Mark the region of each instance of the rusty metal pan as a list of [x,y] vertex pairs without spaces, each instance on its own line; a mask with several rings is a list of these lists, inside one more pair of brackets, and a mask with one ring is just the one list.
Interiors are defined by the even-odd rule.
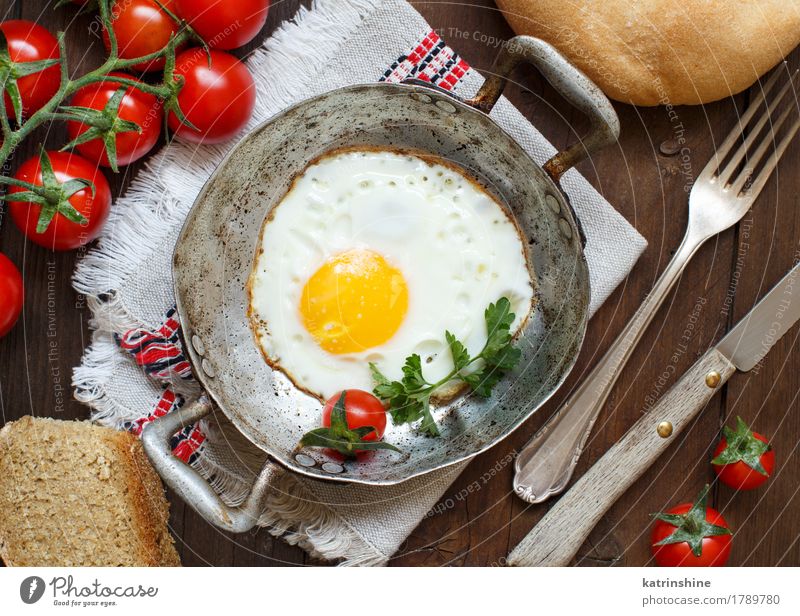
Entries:
[[[585,334],[590,296],[589,278],[580,228],[558,180],[565,171],[618,137],[618,119],[609,102],[594,84],[545,42],[529,37],[514,37],[502,49],[489,78],[472,100],[462,100],[426,82],[365,84],[342,88],[296,104],[249,133],[231,152],[205,185],[186,221],[174,253],[173,270],[178,310],[189,358],[206,393],[199,401],[149,424],[143,436],[146,451],[164,480],[210,521],[225,529],[243,531],[253,525],[274,464],[315,479],[388,486],[466,460],[499,442],[535,412],[563,382],[575,362]],[[442,436],[430,439],[407,426],[392,429],[386,437],[403,451],[402,455],[380,450],[367,463],[343,463],[316,451],[297,453],[299,437],[319,424],[320,401],[294,387],[284,374],[265,362],[254,339],[247,313],[249,301],[247,286],[263,222],[308,164],[327,152],[344,147],[372,147],[421,151],[460,166],[491,193],[517,224],[527,244],[528,266],[535,284],[537,301],[518,339],[523,356],[518,368],[498,385],[488,399],[463,395],[436,412]],[[489,115],[514,68],[523,61],[535,65],[568,101],[589,116],[592,128],[587,136],[540,167]],[[270,461],[247,502],[241,508],[226,507],[197,472],[170,455],[168,438],[184,425],[213,411],[224,413],[245,437],[268,454]]]

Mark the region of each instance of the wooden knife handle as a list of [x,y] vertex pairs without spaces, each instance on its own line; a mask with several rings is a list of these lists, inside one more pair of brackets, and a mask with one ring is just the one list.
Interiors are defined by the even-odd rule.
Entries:
[[[567,566],[599,520],[625,491],[639,478],[696,416],[735,371],[735,366],[715,348],[709,351],[660,399],[656,406],[635,423],[622,438],[583,475],[509,555],[507,563],[512,566]],[[668,421],[672,426],[671,436],[659,436],[658,425]]]

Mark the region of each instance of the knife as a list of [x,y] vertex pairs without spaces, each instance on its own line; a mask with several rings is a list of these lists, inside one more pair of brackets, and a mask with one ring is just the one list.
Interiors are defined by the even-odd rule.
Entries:
[[506,563],[511,566],[565,566],[570,562],[599,520],[625,491],[639,478],[699,413],[736,370],[746,372],[757,366],[771,348],[800,318],[800,264],[797,264],[716,346],[712,348],[614,445],[595,463],[551,509],[509,555]]

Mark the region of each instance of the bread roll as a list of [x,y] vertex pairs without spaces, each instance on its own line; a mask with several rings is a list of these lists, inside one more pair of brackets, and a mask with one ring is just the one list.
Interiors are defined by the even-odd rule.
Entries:
[[700,104],[724,98],[744,90],[794,49],[800,42],[800,0],[504,0],[496,0],[515,33],[539,37],[554,45],[593,80],[613,99],[638,105],[651,106],[661,104]]

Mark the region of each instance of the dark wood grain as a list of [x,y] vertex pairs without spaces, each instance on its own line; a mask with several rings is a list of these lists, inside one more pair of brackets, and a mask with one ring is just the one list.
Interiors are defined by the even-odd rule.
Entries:
[[[390,564],[403,565],[501,565],[505,556],[547,510],[548,505],[528,506],[511,494],[510,454],[522,447],[607,347],[634,312],[677,247],[686,224],[688,181],[698,174],[750,95],[746,92],[736,98],[700,107],[677,108],[677,121],[663,108],[647,109],[616,105],[622,122],[621,142],[582,166],[583,173],[648,240],[650,246],[629,277],[594,317],[579,363],[563,390],[518,432],[471,463],[445,496],[446,510],[423,520]],[[800,565],[799,439],[800,356],[795,332],[779,341],[757,374],[735,375],[691,429],[641,478],[605,517],[579,555],[580,565],[648,565],[650,513],[692,498],[712,476],[708,460],[722,424],[739,414],[772,439],[777,455],[777,472],[764,489],[736,495],[723,486],[714,490],[714,502],[737,531],[731,564],[762,565]],[[651,401],[659,396],[797,260],[800,247],[800,144],[794,143],[768,187],[744,222],[702,248],[639,346],[600,417],[578,470],[579,475],[622,435]],[[23,321],[0,344],[0,408],[3,423],[27,414],[85,419],[88,410],[72,399],[69,381],[90,336],[87,308],[69,285],[76,254],[53,254],[25,242],[12,224],[6,222],[0,230],[0,249],[22,268],[27,292]],[[176,498],[172,498],[172,527],[185,565],[315,565],[302,551],[273,538],[265,530],[234,536],[216,531]],[[465,3],[412,1],[432,26],[478,70],[488,70],[497,49],[486,40],[501,40],[513,34],[490,0]],[[531,71],[522,71],[508,95],[557,147],[569,144],[587,123]],[[54,10],[48,0],[1,0],[1,17],[35,19],[52,29],[67,29],[72,62],[97,63],[103,46],[87,32],[90,16],[77,16],[71,7]],[[298,9],[300,0],[274,1],[264,37]],[[689,149],[672,157],[661,154],[659,144],[674,137],[680,124]],[[139,167],[133,166],[112,181],[116,194],[122,191]],[[64,141],[63,128],[56,127],[37,138],[57,146]],[[16,165],[33,153],[37,139],[33,139],[16,153]],[[488,467],[501,469],[489,482],[481,478]],[[800,66],[800,51],[790,57],[791,65]]]

